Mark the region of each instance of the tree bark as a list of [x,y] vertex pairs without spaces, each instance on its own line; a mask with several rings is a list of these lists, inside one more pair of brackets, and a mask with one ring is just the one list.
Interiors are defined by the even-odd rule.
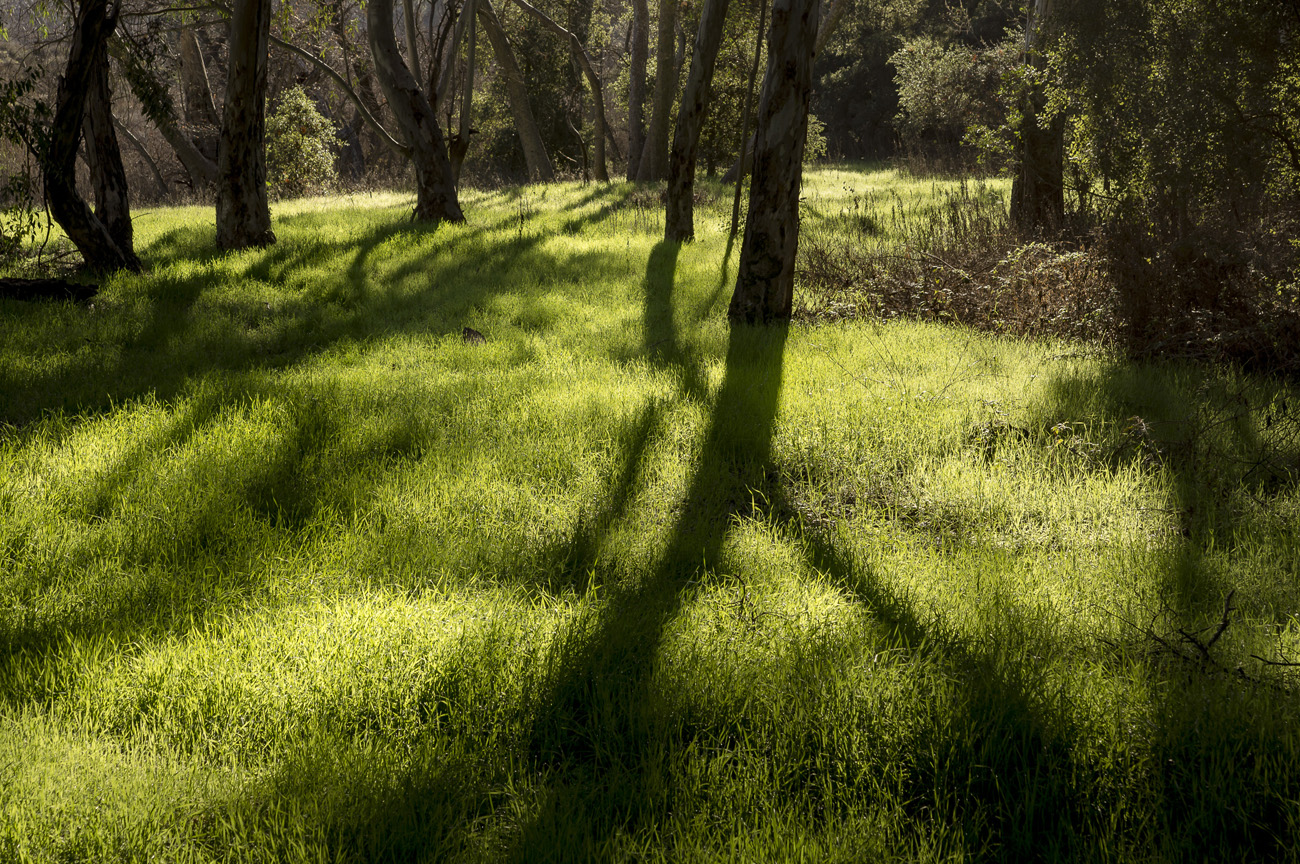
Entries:
[[404,26],[405,37],[407,45],[409,65],[413,75],[418,79],[421,71],[421,65],[419,61],[418,46],[418,36],[417,19],[415,14],[413,0],[402,0],[405,28]]
[[603,182],[609,180],[606,162],[605,140],[607,127],[603,95],[602,83],[594,68],[589,55],[576,34],[567,29],[525,0],[513,0],[517,5],[536,18],[546,27],[565,40],[587,79],[593,98],[595,122],[596,127],[594,137],[596,179]]
[[505,32],[489,0],[477,0],[477,14],[492,48],[495,59],[505,79],[512,114],[531,181],[552,182],[555,178],[554,169],[542,139],[529,103],[525,82]]
[[402,61],[394,35],[392,0],[370,0],[366,9],[368,33],[378,79],[399,127],[410,148],[417,180],[417,202],[413,217],[418,220],[464,222],[464,216],[460,207],[445,140],[430,104],[410,71]]
[[[1037,234],[1049,234],[1058,231],[1064,219],[1063,160],[1065,120],[1059,112],[1044,123],[1041,118],[1046,108],[1047,97],[1043,83],[1034,83],[1023,96],[1021,104],[1021,123],[1017,145],[1018,162],[1013,179],[1010,208],[1012,221],[1023,232]],[[1053,0],[1030,0],[1024,46],[1024,60],[1034,68],[1040,79],[1047,66],[1045,51],[1051,35]]]
[[218,161],[218,190],[216,206],[217,244],[223,250],[270,246],[276,239],[271,227],[266,189],[265,142],[265,115],[271,0],[235,0],[230,24],[228,74]]
[[722,36],[729,0],[707,0],[700,21],[689,73],[678,116],[670,158],[666,210],[665,240],[686,242],[694,239],[693,216],[693,191],[699,135],[706,115],[709,91]]
[[799,229],[799,198],[810,95],[819,0],[774,0],[768,42],[769,60],[759,104],[751,190],[735,290],[728,313],[733,322],[766,323],[790,319],[792,309],[793,281]]
[[645,85],[647,75],[649,18],[647,0],[632,0],[633,16],[632,42],[629,75],[629,133],[627,180],[632,181],[637,179],[639,166],[646,139],[644,123]]
[[109,14],[106,0],[85,0],[78,13],[65,73],[59,80],[56,99],[56,110],[51,126],[49,143],[43,158],[44,178],[52,216],[80,252],[88,268],[94,270],[140,270],[140,263],[132,249],[120,247],[107,227],[90,209],[77,191],[75,183],[75,163],[88,101],[100,76],[106,84],[106,42],[115,28],[120,10],[116,8]]
[[666,176],[669,144],[669,118],[677,83],[677,67],[675,63],[675,48],[678,6],[679,0],[660,0],[656,50],[656,71],[651,118],[644,148],[638,168],[637,179],[641,181],[663,180]]
[[133,257],[133,234],[126,177],[112,116],[112,96],[108,80],[108,66],[105,42],[101,42],[96,49],[91,80],[87,95],[83,132],[87,160],[95,193],[95,214],[119,248]]

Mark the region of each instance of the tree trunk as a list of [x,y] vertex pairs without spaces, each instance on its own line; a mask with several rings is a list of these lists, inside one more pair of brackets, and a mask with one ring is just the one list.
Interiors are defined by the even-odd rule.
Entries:
[[449,157],[454,181],[459,188],[460,171],[470,145],[474,77],[477,63],[476,50],[476,0],[466,0],[462,14],[466,16],[467,24],[466,63],[462,86],[458,127],[458,131],[449,143]]
[[89,89],[87,94],[83,132],[91,178],[95,191],[95,214],[119,248],[133,257],[133,236],[127,182],[112,116],[112,96],[108,80],[106,44],[102,41],[97,47]]
[[265,115],[271,0],[235,0],[230,25],[228,75],[218,162],[218,190],[216,206],[217,244],[223,250],[270,246],[276,239],[271,227],[266,189],[265,142]]
[[[1049,234],[1058,231],[1064,219],[1063,169],[1064,117],[1058,112],[1043,124],[1041,116],[1046,108],[1047,96],[1043,85],[1039,83],[1030,87],[1022,98],[1021,109],[1022,118],[1017,145],[1018,164],[1013,177],[1011,200],[1011,216],[1013,223],[1026,233]],[[1031,0],[1024,44],[1025,59],[1040,75],[1046,68],[1045,50],[1049,41],[1053,0]]]
[[567,29],[525,0],[515,0],[516,4],[539,20],[542,24],[565,40],[587,79],[593,98],[595,122],[595,171],[596,179],[603,182],[609,180],[606,162],[605,140],[607,126],[601,80],[596,72],[589,55],[576,34],[572,31]]
[[421,71],[421,65],[419,61],[418,46],[418,36],[417,19],[415,14],[413,0],[402,0],[405,25],[404,29],[407,45],[409,65],[413,75],[418,79]]
[[632,181],[637,178],[641,156],[645,146],[644,108],[645,100],[645,88],[648,60],[648,40],[649,20],[647,0],[632,0],[633,12],[633,22],[629,80],[628,132],[629,136],[627,180]]
[[679,0],[660,0],[656,50],[656,73],[651,118],[643,153],[639,164],[637,179],[643,181],[661,180],[666,178],[669,141],[669,119],[677,83],[675,59],[675,50],[678,4]]
[[733,322],[765,323],[789,319],[792,311],[793,281],[799,229],[799,198],[810,95],[819,0],[774,0],[768,42],[769,60],[759,104],[750,198],[736,286],[728,314]]
[[464,216],[458,203],[457,192],[445,141],[431,106],[410,71],[402,61],[394,34],[392,0],[369,0],[366,11],[368,31],[377,77],[398,125],[411,150],[417,180],[417,202],[413,217],[420,220],[463,222]]
[[694,240],[693,215],[693,191],[699,135],[706,115],[709,90],[720,45],[729,0],[707,0],[701,16],[691,67],[678,116],[669,165],[669,178],[667,194],[665,238],[670,241],[684,242]]
[[491,46],[498,66],[505,79],[511,110],[531,181],[552,182],[555,178],[554,169],[546,150],[529,103],[526,86],[513,50],[489,0],[477,0],[477,14]]
[[738,157],[733,167],[723,179],[723,183],[735,183],[733,202],[729,233],[729,242],[733,240],[738,230],[739,214],[743,183],[743,175],[747,173],[752,147],[749,125],[756,78],[762,54],[762,44],[767,8],[766,0],[760,0],[760,15],[755,42],[755,48],[742,109],[741,130]]
[[87,267],[93,270],[141,269],[132,248],[119,246],[110,231],[90,209],[77,191],[75,181],[75,164],[87,104],[101,77],[107,90],[106,43],[118,20],[118,7],[109,15],[106,0],[85,0],[78,13],[65,74],[59,80],[56,99],[56,109],[43,162],[44,178],[52,215],[82,255]]
[[218,155],[219,121],[202,52],[195,33],[192,29],[184,28],[180,35],[180,66],[186,130],[197,150],[210,160],[216,160]]

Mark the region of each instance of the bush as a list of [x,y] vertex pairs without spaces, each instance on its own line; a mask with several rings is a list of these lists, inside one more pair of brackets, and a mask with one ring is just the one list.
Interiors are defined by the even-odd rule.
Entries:
[[335,137],[333,125],[320,114],[310,98],[301,87],[295,86],[282,93],[275,110],[267,122],[267,170],[272,192],[276,197],[298,197],[327,191],[337,182],[332,147]]

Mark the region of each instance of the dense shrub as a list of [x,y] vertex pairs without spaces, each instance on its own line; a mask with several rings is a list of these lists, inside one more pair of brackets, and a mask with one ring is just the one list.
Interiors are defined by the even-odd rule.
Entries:
[[274,194],[280,197],[299,197],[329,190],[336,181],[332,145],[335,137],[332,125],[318,110],[302,88],[295,86],[282,93],[275,110],[268,119],[266,134],[268,179]]

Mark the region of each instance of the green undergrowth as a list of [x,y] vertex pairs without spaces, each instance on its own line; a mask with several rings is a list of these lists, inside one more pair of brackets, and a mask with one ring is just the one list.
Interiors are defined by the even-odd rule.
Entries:
[[[1127,363],[1101,345],[1018,341],[923,323],[861,321],[761,329],[727,327],[738,249],[727,241],[728,190],[703,184],[695,244],[665,244],[656,187],[563,184],[467,194],[465,226],[419,227],[401,195],[280,202],[273,248],[227,255],[215,250],[210,209],[143,210],[134,223],[146,274],[113,276],[87,305],[0,303],[0,861],[446,861],[1287,860],[1300,840],[1300,651],[1300,427],[1295,386],[1219,367]],[[873,205],[884,232],[891,200],[922,208],[941,188],[847,167],[813,174],[804,198],[807,231],[834,232]]]

